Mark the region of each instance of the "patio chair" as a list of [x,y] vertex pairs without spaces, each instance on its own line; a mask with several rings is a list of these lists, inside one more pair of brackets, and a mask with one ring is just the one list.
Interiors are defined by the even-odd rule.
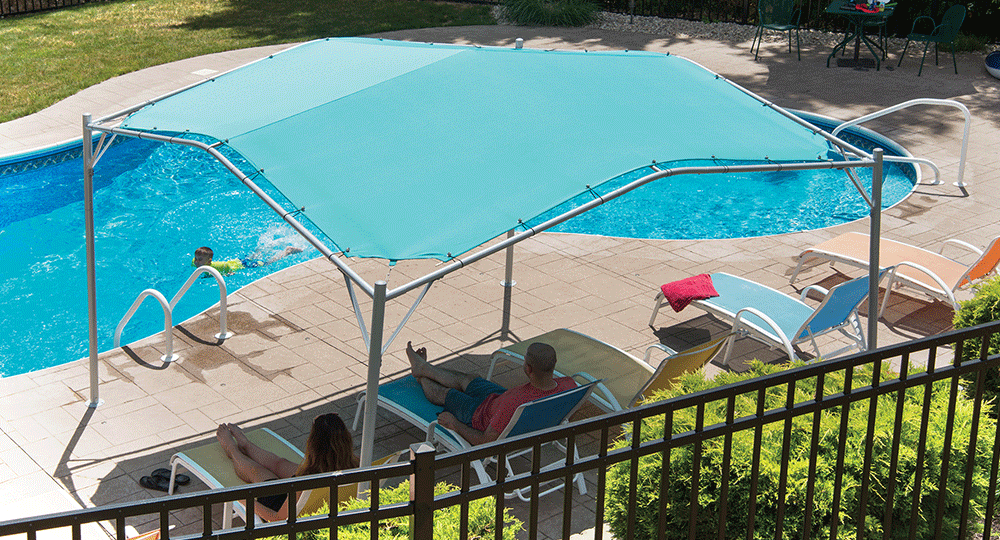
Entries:
[[[729,342],[730,334],[679,352],[658,343],[648,346],[643,361],[618,348],[586,335],[567,329],[558,329],[502,348],[493,353],[486,378],[491,379],[497,362],[506,361],[523,364],[526,351],[532,343],[541,342],[551,345],[557,352],[556,376],[568,375],[590,382],[598,381],[595,390],[590,396],[591,401],[604,411],[611,412],[634,406],[644,397],[659,389],[670,388],[681,374],[699,369],[715,358]],[[656,349],[669,355],[654,369],[648,362],[652,354]]]
[[756,33],[751,45],[751,53],[753,53],[755,43],[757,47],[755,55],[755,62],[758,58],[765,29],[779,31],[788,32],[789,44],[789,54],[791,50],[792,29],[795,31],[798,60],[801,61],[800,40],[799,34],[801,11],[795,5],[795,0],[759,0],[758,5],[758,25]]
[[[818,357],[821,353],[815,337],[837,330],[852,341],[849,345],[822,356],[829,358],[855,348],[862,352],[867,349],[864,329],[859,321],[858,308],[868,295],[869,281],[868,275],[839,284],[828,291],[817,285],[806,287],[797,299],[761,284],[725,273],[715,273],[710,275],[719,296],[703,300],[696,300],[691,305],[702,309],[723,320],[732,321],[732,331],[765,343],[773,349],[781,347],[792,361],[796,358],[795,345],[810,341]],[[803,302],[810,291],[816,291],[824,295],[822,302],[814,309]],[[723,361],[727,365],[731,351],[731,346]],[[879,275],[879,281],[890,271],[882,270]]]
[[[996,272],[997,266],[1000,261],[1000,237],[993,240],[984,251],[968,243],[955,239],[949,239],[942,242],[941,251],[947,244],[954,244],[978,254],[979,258],[968,266],[938,253],[885,238],[880,239],[879,261],[882,267],[897,266],[892,285],[910,287],[934,298],[948,301],[955,310],[959,308],[954,293]],[[789,282],[794,282],[806,261],[817,258],[865,269],[869,267],[869,236],[861,233],[846,233],[805,250],[800,254],[797,266]],[[886,300],[892,287],[887,287]]]
[[[461,435],[438,424],[437,417],[445,409],[428,401],[419,382],[411,375],[379,385],[378,405],[390,411],[426,432],[426,441],[436,446],[441,445],[447,451],[459,451],[473,447]],[[497,440],[501,440],[555,427],[566,422],[579,408],[592,391],[596,383],[591,383],[522,404],[517,408],[511,420]],[[496,458],[472,461],[472,466],[481,484],[494,483],[484,468]],[[505,465],[508,478],[515,476],[511,460],[533,450],[529,449],[505,455]],[[506,498],[518,497],[522,501],[529,501],[530,486],[505,493]],[[357,411],[352,429],[356,430],[367,395],[363,392],[359,395]],[[577,473],[573,478],[581,495],[587,493],[582,473]],[[539,492],[539,497],[563,488],[563,480],[553,480],[556,485]],[[565,459],[560,459],[543,467],[542,472],[564,466]],[[566,452],[566,446],[555,442],[562,452]],[[573,447],[575,458],[579,459],[577,448]]]
[[[216,440],[205,445],[176,453],[170,458],[171,474],[168,493],[173,494],[178,467],[182,467],[204,482],[211,489],[248,485],[237,476],[230,460]],[[245,432],[247,439],[258,446],[292,462],[301,462],[305,455],[292,444],[268,428],[262,428]],[[301,491],[295,507],[300,516],[318,511],[329,499],[329,488]],[[247,516],[245,501],[229,501],[224,504],[223,528],[230,529],[234,514],[246,522]],[[338,493],[338,503],[342,503],[352,498],[358,497],[358,485],[353,483],[339,486]],[[380,465],[398,460],[406,451],[400,451],[373,462],[373,466]],[[263,521],[254,514],[254,522],[259,525]]]
[[896,67],[901,64],[910,41],[925,43],[925,49],[922,57],[918,77],[922,72],[923,64],[930,44],[935,43],[935,64],[938,65],[938,49],[940,44],[950,44],[955,73],[957,76],[957,63],[955,57],[955,40],[966,15],[966,6],[957,4],[947,9],[941,23],[937,25],[927,34],[917,33],[917,24],[925,20],[930,21],[930,25],[934,25],[934,18],[927,16],[917,17],[914,21]]

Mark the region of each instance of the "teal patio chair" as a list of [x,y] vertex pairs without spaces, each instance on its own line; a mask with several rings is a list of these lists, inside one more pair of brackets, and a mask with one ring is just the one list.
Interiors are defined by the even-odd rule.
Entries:
[[897,65],[898,68],[905,55],[908,46],[911,41],[925,43],[925,49],[922,57],[918,77],[922,72],[923,64],[930,44],[935,43],[935,64],[938,65],[938,49],[940,44],[950,44],[955,73],[957,76],[957,62],[955,58],[955,40],[966,15],[966,6],[957,4],[950,7],[945,13],[940,24],[934,26],[930,33],[924,34],[916,32],[918,24],[925,20],[929,21],[932,26],[935,20],[928,16],[922,16],[915,18]]
[[[426,399],[420,383],[411,375],[379,385],[378,405],[390,411],[426,432],[426,441],[435,445],[439,444],[449,451],[456,451],[471,448],[471,444],[456,432],[439,425],[437,419],[438,414],[444,411],[443,407],[433,404]],[[566,422],[580,407],[600,381],[596,381],[522,404],[516,410],[509,424],[499,436],[498,441],[554,427]],[[485,468],[494,458],[487,458],[482,461],[473,461],[472,466],[481,484],[493,483]],[[510,459],[531,452],[531,448],[504,456],[508,479],[515,475]],[[504,495],[508,498],[516,496],[523,501],[530,501],[530,487],[517,488]],[[356,431],[365,399],[365,392],[358,397],[358,405],[352,429]],[[577,473],[572,480],[576,482],[580,494],[586,494],[586,487],[582,473]],[[540,497],[563,487],[563,480],[552,480],[556,485],[538,493]],[[543,471],[561,467],[565,462],[564,458],[543,467]],[[567,448],[556,440],[555,445],[565,452]],[[574,448],[575,459],[579,459],[576,448]]]
[[[781,347],[792,361],[797,357],[793,346],[810,341],[819,357],[820,351],[814,338],[832,331],[839,331],[851,340],[851,344],[823,356],[828,358],[855,348],[862,352],[867,349],[865,333],[858,316],[858,309],[869,293],[869,279],[867,275],[838,285],[828,291],[818,286],[805,287],[799,300],[761,284],[725,273],[711,273],[713,285],[720,296],[696,301],[690,305],[700,308],[721,319],[732,322],[732,331],[757,340],[774,348]],[[824,300],[814,309],[803,302],[811,289],[824,294]],[[878,276],[880,281],[892,269],[883,269]],[[728,364],[730,347],[724,360]]]
[[758,25],[756,34],[751,46],[751,50],[753,54],[755,43],[757,48],[755,55],[755,61],[758,58],[763,37],[764,29],[788,32],[789,44],[789,54],[791,50],[792,29],[795,33],[798,58],[801,62],[800,39],[799,35],[801,11],[795,5],[795,0],[758,0]]

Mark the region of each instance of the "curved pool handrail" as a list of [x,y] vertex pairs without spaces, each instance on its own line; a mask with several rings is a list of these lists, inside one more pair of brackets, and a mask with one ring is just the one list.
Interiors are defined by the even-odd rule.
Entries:
[[162,293],[154,289],[147,289],[142,291],[120,322],[116,328],[114,336],[114,347],[119,349],[121,334],[124,328],[144,300],[149,297],[156,299],[162,308],[164,313],[164,323],[165,353],[160,359],[165,362],[171,362],[179,357],[172,352],[172,316],[170,307]]
[[220,324],[220,331],[214,337],[221,340],[225,340],[234,334],[227,331],[227,289],[225,281],[220,272],[211,266],[201,266],[196,269],[186,281],[181,288],[170,302],[168,307],[172,310],[194,282],[197,279],[204,273],[210,274],[215,280],[219,288],[220,296],[220,316],[219,320]]
[[116,328],[114,336],[114,347],[119,349],[121,335],[123,330],[138,308],[146,298],[151,297],[158,301],[164,313],[164,326],[165,354],[160,358],[165,362],[170,362],[177,359],[178,355],[173,354],[172,347],[172,312],[177,303],[188,290],[195,280],[205,272],[214,277],[220,291],[220,332],[215,337],[223,341],[234,334],[227,331],[227,289],[222,275],[214,268],[210,266],[201,266],[195,270],[169,303],[163,294],[154,289],[147,289],[141,292]]
[[925,98],[918,98],[895,105],[838,125],[830,134],[834,136],[845,129],[894,112],[917,105],[937,105],[957,108],[963,112],[965,120],[961,153],[959,164],[958,180],[953,185],[963,189],[968,185],[964,182],[964,174],[971,123],[971,114],[965,105],[957,101],[949,99]]

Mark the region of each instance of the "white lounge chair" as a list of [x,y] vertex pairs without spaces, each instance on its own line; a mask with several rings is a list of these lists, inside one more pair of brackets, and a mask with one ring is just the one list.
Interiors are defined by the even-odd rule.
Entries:
[[[955,309],[959,307],[954,293],[995,272],[1000,259],[1000,236],[991,242],[985,251],[965,242],[954,239],[945,240],[941,247],[951,244],[965,248],[979,255],[978,259],[969,266],[932,251],[884,238],[880,239],[879,264],[884,268],[897,266],[892,285],[914,288],[934,298],[945,300]],[[805,262],[817,258],[865,269],[869,267],[869,235],[854,232],[844,234],[805,250],[799,256],[797,266],[789,282],[794,283]],[[887,297],[891,287],[887,287]]]
[[[532,343],[541,342],[552,346],[557,352],[556,372],[558,376],[569,375],[589,382],[600,381],[590,397],[591,401],[604,410],[610,412],[633,406],[645,396],[658,389],[671,387],[681,373],[698,370],[713,359],[729,342],[732,334],[724,336],[680,352],[658,343],[647,347],[643,361],[620,349],[586,335],[567,329],[559,329],[501,348],[493,353],[486,378],[490,379],[498,361],[510,361],[523,365],[525,352]],[[658,350],[668,355],[655,369],[649,363],[652,353]]]
[[[837,330],[852,340],[850,345],[824,355],[828,358],[854,348],[863,351],[867,349],[865,334],[857,313],[860,305],[868,295],[869,280],[867,275],[838,285],[828,291],[818,286],[806,287],[797,299],[758,283],[724,273],[715,273],[710,275],[719,296],[703,300],[695,300],[691,305],[732,323],[733,332],[740,333],[769,345],[772,349],[781,347],[792,361],[796,358],[795,345],[810,342],[819,356],[820,351],[815,337]],[[825,295],[820,305],[814,308],[803,302],[811,289]],[[883,270],[878,277],[880,281],[890,270]],[[727,352],[724,363],[728,364],[731,347]]]
[[[175,453],[170,459],[171,473],[168,493],[173,494],[178,467],[182,467],[200,479],[211,489],[248,485],[237,476],[231,461],[222,449],[217,440],[202,446]],[[248,440],[258,446],[292,462],[299,463],[304,458],[304,454],[292,444],[267,428],[247,431],[245,434]],[[329,499],[329,488],[301,491],[295,507],[300,516],[318,511]],[[223,528],[230,528],[234,514],[246,521],[247,513],[244,501],[231,501],[224,503]],[[358,484],[348,484],[339,486],[337,502],[341,503],[358,496]],[[406,451],[400,451],[373,462],[373,466],[395,461]],[[254,513],[255,524],[263,521]]]

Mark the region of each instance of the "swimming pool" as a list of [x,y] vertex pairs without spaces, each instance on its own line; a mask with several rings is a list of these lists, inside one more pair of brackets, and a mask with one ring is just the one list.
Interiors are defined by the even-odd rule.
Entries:
[[[609,202],[554,227],[549,231],[619,237],[663,239],[718,239],[762,236],[822,228],[854,221],[869,216],[869,206],[844,172],[830,169],[805,173],[793,171],[715,175],[682,175],[665,178],[641,187],[618,199]],[[904,199],[914,189],[918,178],[914,165],[886,162],[884,166],[883,209],[891,207]],[[869,152],[881,146],[887,155],[909,155],[901,146],[871,131],[862,129],[841,133],[840,138]],[[600,194],[607,193],[655,171],[647,166],[594,188]],[[528,226],[536,225],[593,199],[593,195],[585,193],[529,222]],[[818,115],[796,112],[800,116],[829,132],[840,123]],[[698,160],[672,163],[664,167],[728,165],[735,163],[718,160]],[[871,169],[858,169],[859,182],[867,191],[871,186]]]
[[[154,287],[170,299],[191,273],[192,251],[203,244],[214,248],[217,261],[246,256],[257,250],[273,254],[292,244],[305,250],[270,265],[243,270],[225,278],[230,292],[268,274],[319,254],[214,159],[194,148],[127,139],[111,147],[95,170],[95,218],[97,269],[99,350],[111,349],[115,326],[142,290]],[[0,253],[9,263],[0,268],[0,327],[5,328],[5,339],[0,341],[0,376],[19,374],[69,362],[87,355],[86,275],[80,149],[66,146],[0,162]],[[842,179],[819,181],[792,173],[780,173],[762,178],[720,178],[716,175],[683,176],[661,180],[565,223],[555,230],[614,236],[657,238],[720,238],[761,235],[822,227],[864,217],[868,210],[852,185]],[[197,314],[219,301],[214,280],[198,280],[174,311],[175,324]],[[163,315],[159,305],[147,299],[122,334],[122,344],[162,331]],[[886,182],[884,206],[895,204],[911,191],[916,178],[913,167],[894,167]],[[648,172],[642,169],[598,187],[603,192]],[[868,149],[877,143],[870,138],[851,141]],[[260,185],[274,197],[281,197],[263,180]],[[766,189],[770,192],[756,203],[751,197]],[[305,225],[322,240],[324,235],[304,220]],[[561,211],[583,199],[566,202]],[[904,150],[892,144],[893,154]],[[890,148],[885,140],[876,144]]]
[[[155,288],[171,299],[194,269],[191,265],[194,249],[205,244],[213,248],[216,261],[246,256],[257,250],[270,255],[292,244],[305,250],[266,266],[242,270],[225,278],[230,292],[270,273],[316,256],[319,252],[312,248],[215,160],[199,150],[138,140],[125,140],[111,147],[95,170],[95,219],[99,350],[111,349],[116,325],[143,289]],[[0,267],[0,328],[4,328],[4,339],[0,341],[0,376],[19,374],[61,364],[86,356],[88,349],[86,268],[80,146],[61,147],[17,159],[0,160],[0,255],[6,263]],[[218,302],[218,289],[213,279],[197,280],[175,309],[173,319],[175,324],[201,312]],[[163,330],[163,313],[157,302],[147,298],[121,336],[124,344]]]

